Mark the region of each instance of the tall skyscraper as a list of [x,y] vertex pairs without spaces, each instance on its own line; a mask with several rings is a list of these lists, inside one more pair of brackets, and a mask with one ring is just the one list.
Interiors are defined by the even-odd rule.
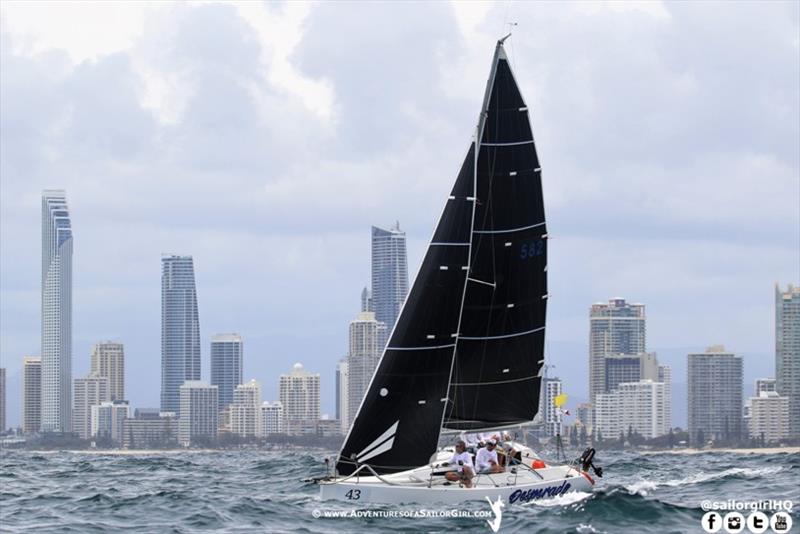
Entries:
[[74,380],[73,413],[72,411],[73,420],[72,429],[83,439],[88,439],[92,436],[91,429],[91,408],[105,402],[111,402],[109,379],[103,376],[102,377],[92,373],[88,376],[84,378],[78,378]]
[[108,341],[95,344],[92,349],[91,358],[91,373],[100,377],[106,377],[108,382],[110,401],[126,399],[125,394],[124,379],[125,375],[124,356],[124,348],[122,343],[112,342]]
[[61,190],[45,190],[42,194],[42,258],[41,303],[42,324],[41,337],[42,364],[41,385],[41,431],[68,432],[71,428],[71,400],[72,378],[71,370],[72,342],[72,266],[73,236],[65,192]]
[[286,433],[301,433],[301,429],[311,426],[315,429],[320,417],[320,375],[310,373],[303,368],[302,364],[296,362],[291,373],[281,375],[279,385],[279,399],[284,411]]
[[230,425],[231,433],[243,437],[263,437],[262,399],[261,386],[257,381],[252,380],[245,384],[240,384],[236,386],[231,404],[229,405],[230,415]]
[[795,438],[800,436],[800,287],[789,285],[784,292],[776,284],[775,293],[776,319],[776,391],[781,396],[788,397],[788,405],[789,437]]
[[22,414],[22,426],[24,434],[39,433],[41,426],[41,415],[42,399],[41,395],[42,385],[42,369],[41,358],[37,357],[29,356],[23,359],[23,371],[22,383],[23,391]]
[[592,305],[590,312],[589,382],[589,391],[592,404],[594,404],[596,395],[607,390],[605,382],[605,358],[610,355],[621,354],[638,354],[646,352],[646,327],[645,306],[641,304],[630,304],[620,297],[609,300],[607,304],[599,303]]
[[372,242],[371,255],[372,265],[371,272],[372,296],[371,300],[376,320],[385,324],[386,330],[382,334],[380,342],[380,350],[382,351],[393,328],[408,292],[408,277],[406,239],[405,232],[401,231],[398,224],[394,227],[388,230],[372,226]]
[[199,317],[192,256],[163,255],[162,260],[162,363],[161,390],[161,410],[177,413],[180,417],[180,387],[186,381],[198,381],[201,377],[201,358]]
[[6,368],[0,368],[0,434],[6,430]]
[[595,409],[595,425],[594,430],[601,432],[606,439],[617,439],[621,433],[627,435],[631,429],[648,440],[669,433],[671,416],[666,395],[666,384],[649,380],[641,380],[636,382],[619,384],[617,388],[610,392],[598,394]]
[[180,400],[181,408],[178,426],[179,431],[178,440],[181,445],[186,446],[208,443],[216,440],[218,433],[219,410],[218,399],[218,387],[201,381],[186,381],[180,388]]
[[241,336],[234,333],[229,334],[219,334],[212,337],[211,344],[211,384],[219,387],[219,400],[220,410],[226,409],[233,399],[235,387],[243,383],[242,373],[243,347]]
[[347,357],[337,362],[336,371],[336,418],[340,423],[342,433],[346,434],[349,428],[349,374]]
[[378,364],[383,347],[381,343],[382,326],[375,318],[375,314],[371,312],[362,312],[349,324],[349,350],[347,360],[348,384],[348,405],[347,414],[349,418],[348,428],[356,414]]
[[716,440],[739,439],[742,434],[743,405],[742,398],[743,373],[742,358],[725,350],[724,346],[716,345],[708,348],[705,353],[688,354],[688,426],[690,442],[702,445],[699,441]]

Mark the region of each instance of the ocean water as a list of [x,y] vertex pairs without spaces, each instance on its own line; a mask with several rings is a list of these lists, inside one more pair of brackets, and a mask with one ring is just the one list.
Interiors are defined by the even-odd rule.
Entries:
[[[0,531],[7,532],[331,532],[492,532],[484,519],[472,517],[314,518],[314,511],[453,509],[453,505],[376,505],[355,507],[349,503],[320,502],[317,487],[301,479],[325,474],[322,458],[333,451],[240,451],[153,453],[129,455],[4,450],[0,452]],[[788,499],[795,503],[793,532],[800,532],[800,454],[743,454],[716,452],[688,455],[599,452],[597,461],[606,471],[593,494],[570,494],[525,505],[505,505],[500,532],[524,532],[701,532],[702,501]],[[461,510],[489,510],[488,503],[474,502],[455,507]]]

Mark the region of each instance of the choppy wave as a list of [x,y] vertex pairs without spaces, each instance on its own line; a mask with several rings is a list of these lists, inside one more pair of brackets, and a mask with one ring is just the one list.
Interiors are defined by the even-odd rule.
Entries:
[[[466,518],[338,519],[314,519],[313,510],[351,510],[351,503],[320,502],[317,488],[302,479],[324,474],[323,457],[331,452],[310,453],[289,450],[117,455],[58,452],[45,454],[21,451],[0,451],[0,526],[7,532],[170,532],[187,533],[211,530],[225,532],[383,532],[389,529],[400,532],[464,530],[490,532],[483,519]],[[599,480],[593,493],[572,493],[522,506],[506,506],[500,532],[677,532],[698,531],[703,499],[791,499],[800,504],[799,455],[740,455],[723,453],[680,457],[617,452],[607,457],[601,452],[597,461],[605,467],[605,477]],[[457,509],[489,509],[485,502],[465,503]],[[374,505],[378,509],[397,509],[390,505]],[[413,510],[421,505],[405,505],[398,507]]]

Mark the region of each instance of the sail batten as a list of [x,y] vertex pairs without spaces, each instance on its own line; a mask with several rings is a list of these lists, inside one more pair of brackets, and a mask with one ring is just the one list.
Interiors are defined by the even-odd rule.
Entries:
[[436,448],[442,429],[470,429],[498,427],[529,422],[537,412],[546,309],[546,228],[541,189],[541,172],[526,105],[515,83],[502,44],[498,41],[475,134],[428,247],[421,266],[340,453],[336,468],[341,475],[351,474],[361,463],[367,463],[377,473],[390,473],[426,464]]

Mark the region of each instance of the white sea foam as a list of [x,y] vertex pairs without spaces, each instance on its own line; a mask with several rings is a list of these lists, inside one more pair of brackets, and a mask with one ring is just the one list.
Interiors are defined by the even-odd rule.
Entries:
[[565,506],[582,501],[592,496],[592,494],[587,492],[573,491],[575,492],[570,492],[551,498],[532,501],[532,504],[539,506],[548,507]]
[[731,468],[716,472],[698,472],[683,478],[663,481],[656,481],[644,479],[636,481],[624,487],[631,494],[638,494],[644,496],[660,487],[677,487],[698,484],[714,480],[725,478],[729,476],[740,475],[750,478],[773,475],[781,471],[783,467],[777,466],[759,468]]

